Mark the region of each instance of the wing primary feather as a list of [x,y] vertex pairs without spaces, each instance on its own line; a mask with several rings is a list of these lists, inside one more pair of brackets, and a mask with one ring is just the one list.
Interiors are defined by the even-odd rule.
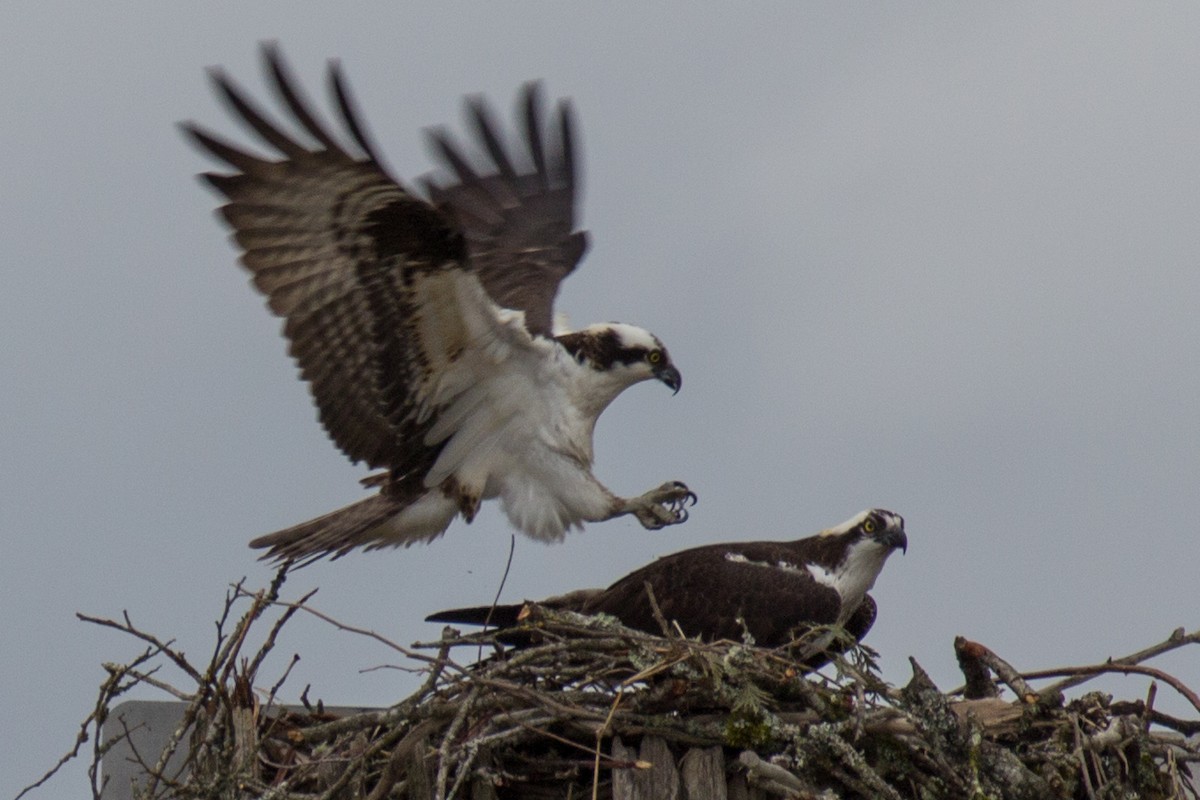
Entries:
[[418,185],[423,191],[425,197],[428,198],[433,205],[438,206],[446,194],[443,189],[432,176],[426,175],[418,179]]
[[202,148],[215,157],[244,173],[253,174],[268,162],[237,147],[213,133],[193,123],[180,123],[181,130]]
[[524,89],[524,116],[525,132],[530,154],[535,168],[535,174],[543,190],[548,190],[548,176],[546,170],[544,148],[542,138],[541,105],[541,82],[533,81],[525,84]]
[[301,160],[310,155],[310,151],[289,137],[265,117],[263,113],[248,99],[241,92],[233,81],[219,68],[213,68],[209,71],[211,79],[221,95],[241,119],[265,141],[290,159]]
[[[203,173],[200,177],[224,195],[228,197],[244,179],[244,175],[232,175],[208,172],[210,173]],[[222,207],[221,211],[222,215],[229,219],[227,210],[229,205]]]
[[340,61],[336,59],[330,59],[328,72],[330,85],[337,102],[339,113],[355,141],[371,161],[382,169],[382,162],[378,150],[360,122],[352,93],[343,74]]
[[476,96],[468,99],[467,104],[470,119],[477,135],[482,141],[488,153],[498,170],[499,174],[509,179],[516,179],[516,172],[500,139],[494,118],[487,104],[482,96]]
[[473,168],[459,152],[451,140],[451,136],[445,129],[435,128],[428,132],[429,139],[438,150],[441,155],[455,172],[459,180],[464,183],[477,183],[479,179],[477,174]]
[[560,137],[562,152],[563,179],[570,197],[574,200],[577,196],[578,175],[576,162],[575,129],[573,108],[569,100],[563,100],[558,104]]
[[292,77],[292,73],[276,43],[271,42],[263,44],[263,54],[275,89],[294,117],[310,134],[328,150],[349,159],[349,155],[316,118],[310,109],[311,105],[301,96],[297,83]]

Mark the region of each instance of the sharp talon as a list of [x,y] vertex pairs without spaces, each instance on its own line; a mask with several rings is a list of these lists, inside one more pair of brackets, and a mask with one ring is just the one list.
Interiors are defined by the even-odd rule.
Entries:
[[671,525],[681,524],[689,519],[688,507],[697,504],[698,497],[681,481],[670,481],[636,499],[643,507],[634,512],[645,529],[658,530]]

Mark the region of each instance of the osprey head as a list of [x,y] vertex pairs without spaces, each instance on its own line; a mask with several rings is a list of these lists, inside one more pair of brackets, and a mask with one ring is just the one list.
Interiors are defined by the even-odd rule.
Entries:
[[606,373],[626,386],[651,378],[659,380],[677,393],[681,386],[681,374],[673,364],[666,349],[658,338],[642,328],[621,323],[605,323],[590,326],[579,331],[558,335],[556,340],[575,357],[578,362],[598,372]]
[[893,549],[900,549],[906,553],[907,543],[903,517],[893,512],[882,509],[869,509],[858,514],[839,525],[821,532],[821,536],[842,536],[846,538],[849,547],[853,549],[858,545],[890,554]]
[[837,590],[843,601],[843,614],[849,614],[861,601],[863,596],[873,585],[888,558],[896,548],[906,552],[907,542],[903,517],[893,512],[881,509],[872,509],[862,512],[841,524],[821,532],[816,538],[836,547],[835,563],[809,564],[809,571],[817,581]]

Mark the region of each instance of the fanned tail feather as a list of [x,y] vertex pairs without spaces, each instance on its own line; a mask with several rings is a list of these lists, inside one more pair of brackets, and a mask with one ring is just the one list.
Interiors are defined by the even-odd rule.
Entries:
[[268,550],[261,559],[279,562],[294,562],[293,567],[302,566],[326,556],[336,559],[358,546],[367,544],[378,537],[371,534],[384,523],[402,511],[404,507],[402,503],[382,495],[375,495],[306,522],[259,537],[249,542],[252,548]]

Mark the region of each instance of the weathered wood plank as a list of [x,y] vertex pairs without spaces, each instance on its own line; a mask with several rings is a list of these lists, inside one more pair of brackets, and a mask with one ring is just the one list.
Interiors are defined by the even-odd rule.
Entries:
[[[616,768],[612,770],[612,800],[633,800],[634,794],[634,769]],[[638,756],[636,749],[625,746],[620,736],[615,736],[612,741],[610,749],[611,757],[617,761],[636,761]]]
[[652,765],[646,769],[613,769],[613,800],[683,800],[679,774],[669,747],[661,737],[645,736],[638,750],[625,746],[619,737],[614,737],[611,748],[611,753],[614,759],[626,761],[643,761]]
[[498,800],[498,794],[494,785],[490,779],[481,776],[475,778],[471,783],[471,800]]
[[640,797],[646,800],[680,800],[680,780],[674,757],[664,739],[658,736],[645,736],[642,741],[639,753],[640,759],[653,765],[649,770],[639,771],[638,778],[644,778],[642,785],[645,791]]
[[679,769],[684,795],[689,800],[727,800],[727,788],[725,773],[723,749],[717,745],[709,748],[693,748],[688,750],[680,761]]
[[406,792],[409,800],[427,800],[433,796],[433,788],[434,780],[431,767],[425,756],[428,749],[428,735],[420,738],[416,744],[407,755],[406,762]]
[[727,800],[767,800],[771,796],[759,787],[749,786],[745,773],[735,773],[729,777],[727,784]]

